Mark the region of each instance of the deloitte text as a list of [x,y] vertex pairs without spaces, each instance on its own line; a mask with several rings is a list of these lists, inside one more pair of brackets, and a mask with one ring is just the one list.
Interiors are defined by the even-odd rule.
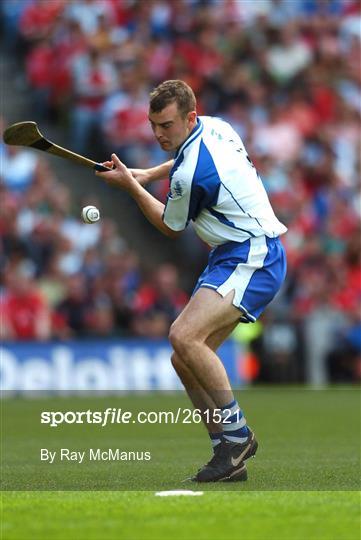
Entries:
[[128,345],[115,345],[90,341],[85,343],[76,343],[68,345],[50,344],[17,344],[0,347],[0,383],[2,392],[9,392],[54,391],[58,392],[95,390],[93,391],[162,390],[171,390],[180,389],[181,385],[173,368],[170,361],[171,350],[166,343],[156,345],[140,343]]

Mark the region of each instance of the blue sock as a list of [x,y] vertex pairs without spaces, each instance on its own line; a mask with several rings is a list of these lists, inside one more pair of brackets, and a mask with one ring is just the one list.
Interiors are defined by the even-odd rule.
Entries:
[[209,435],[211,442],[213,450],[214,452],[216,448],[219,444],[220,444],[223,436],[223,432],[215,433],[210,433],[209,431]]
[[243,443],[247,440],[249,432],[246,421],[242,411],[239,406],[236,400],[234,400],[226,406],[221,407],[222,412],[221,413],[223,422],[222,423],[224,433],[223,434],[224,438],[232,442]]

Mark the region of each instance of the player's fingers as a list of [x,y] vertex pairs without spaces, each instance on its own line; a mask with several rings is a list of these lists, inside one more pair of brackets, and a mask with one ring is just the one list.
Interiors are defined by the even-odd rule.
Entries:
[[[114,165],[112,161],[106,161],[99,164],[101,165],[108,168],[109,169],[113,169],[114,167]],[[103,174],[108,174],[108,172],[106,171],[100,171],[96,170],[95,173],[97,176],[101,176],[101,178]]]
[[112,159],[112,161],[116,168],[122,170],[126,169],[126,167],[121,161],[115,153],[112,153],[111,157]]

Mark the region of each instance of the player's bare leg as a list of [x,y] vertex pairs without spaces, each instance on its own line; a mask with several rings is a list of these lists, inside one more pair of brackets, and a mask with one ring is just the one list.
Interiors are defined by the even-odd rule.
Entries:
[[244,480],[248,477],[244,461],[255,454],[258,445],[253,433],[248,427],[245,419],[235,399],[224,367],[218,356],[210,346],[209,338],[220,329],[234,325],[238,322],[240,315],[239,310],[232,305],[233,296],[232,292],[224,298],[212,290],[200,288],[172,326],[170,333],[170,340],[175,352],[194,377],[203,391],[203,400],[206,395],[206,402],[213,402],[217,409],[221,409],[224,436],[213,457],[195,476],[194,480],[201,482],[209,482],[223,480]]
[[[171,358],[173,366],[182,382],[193,405],[203,413],[207,411],[211,411],[217,408],[216,404],[208,393],[201,385],[193,373],[179,355],[174,352]],[[213,333],[207,340],[207,345],[215,352],[231,333],[237,324],[237,321]],[[209,433],[215,434],[222,432],[222,427],[221,422],[216,422],[212,414],[202,414],[203,421]]]
[[212,289],[200,288],[171,327],[169,338],[175,352],[180,357],[182,361],[191,371],[200,384],[218,407],[228,404],[233,394],[226,371],[221,361],[209,343],[210,337],[225,328],[233,328],[239,321],[240,311],[232,305],[233,293],[231,293],[224,298]]

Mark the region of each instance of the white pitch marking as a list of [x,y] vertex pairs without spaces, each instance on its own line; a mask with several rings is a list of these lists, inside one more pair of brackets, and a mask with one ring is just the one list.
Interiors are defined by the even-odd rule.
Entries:
[[155,495],[158,496],[164,497],[173,496],[199,496],[204,494],[204,492],[202,491],[182,490],[172,490],[168,491],[164,491],[156,492]]

